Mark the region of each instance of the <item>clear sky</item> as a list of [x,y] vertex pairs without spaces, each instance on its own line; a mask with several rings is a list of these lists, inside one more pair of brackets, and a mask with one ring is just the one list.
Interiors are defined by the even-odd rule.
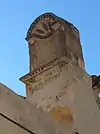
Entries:
[[17,93],[23,95],[25,95],[25,87],[23,83],[19,81],[19,78],[25,74],[29,73],[29,63],[28,46],[27,42],[25,40],[26,33],[29,27],[33,20],[41,14],[45,12],[52,12],[61,17],[71,22],[80,30],[81,42],[83,49],[84,57],[85,61],[86,69],[89,74],[95,74],[99,75],[100,73],[100,0],[0,0],[0,82],[3,83],[13,90]]

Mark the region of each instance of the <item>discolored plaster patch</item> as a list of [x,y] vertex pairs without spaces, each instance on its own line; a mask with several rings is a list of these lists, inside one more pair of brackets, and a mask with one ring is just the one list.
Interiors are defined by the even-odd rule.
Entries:
[[63,125],[68,127],[72,128],[73,124],[74,121],[72,112],[70,108],[66,107],[62,107],[58,106],[59,107],[55,107],[51,108],[51,110],[49,112],[50,115],[52,116],[54,120]]

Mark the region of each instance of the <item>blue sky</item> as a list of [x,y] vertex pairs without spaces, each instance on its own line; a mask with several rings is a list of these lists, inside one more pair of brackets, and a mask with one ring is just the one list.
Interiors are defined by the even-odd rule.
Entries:
[[89,74],[95,74],[99,75],[100,73],[100,60],[99,62],[100,54],[100,14],[100,1],[98,0],[1,0],[0,3],[0,82],[3,83],[13,90],[17,93],[23,95],[25,95],[25,85],[19,81],[19,78],[25,74],[29,73],[29,63],[28,46],[27,42],[25,40],[26,33],[29,27],[33,20],[41,14],[45,12],[52,12],[61,17],[71,22],[80,30],[81,42],[83,49],[84,57],[85,61],[86,69]]

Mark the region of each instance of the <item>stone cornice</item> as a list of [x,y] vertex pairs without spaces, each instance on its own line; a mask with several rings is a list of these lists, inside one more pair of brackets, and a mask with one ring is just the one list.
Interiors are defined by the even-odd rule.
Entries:
[[38,69],[34,70],[34,71],[27,74],[19,79],[21,81],[26,84],[27,82],[28,81],[33,78],[40,74],[41,73],[57,65],[62,66],[63,66],[68,63],[69,59],[68,60],[65,56],[57,59],[56,59],[49,63],[45,65]]

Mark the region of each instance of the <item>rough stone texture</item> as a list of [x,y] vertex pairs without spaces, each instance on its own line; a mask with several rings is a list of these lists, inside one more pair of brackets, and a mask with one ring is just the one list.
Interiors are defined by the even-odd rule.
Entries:
[[[33,132],[37,134],[72,134],[65,128],[63,128],[57,124],[53,122],[51,118],[42,111],[41,109],[37,109],[36,106],[33,105],[28,102],[28,101],[21,97],[16,94],[6,87],[4,85],[0,84],[0,113],[2,113],[10,118],[15,121],[19,123],[29,129]],[[10,122],[4,118],[0,116],[0,133],[5,134],[27,134],[29,133],[14,124],[11,122]]]
[[[38,106],[36,107],[41,107],[44,111],[50,114],[53,118],[55,120],[62,126],[62,125],[71,130],[76,130],[81,134],[95,134],[93,133],[99,134],[100,132],[99,123],[100,125],[100,112],[95,101],[93,94],[92,87],[92,83],[91,78],[83,69],[76,65],[75,64],[74,62],[70,62],[66,67],[62,69],[59,76],[51,80],[47,83],[40,89],[36,90],[35,90],[33,85],[33,89],[34,91],[33,95],[26,99],[29,99],[27,100],[34,104]],[[44,75],[42,73],[40,77]]]
[[[17,95],[6,87],[0,83],[0,113],[2,113],[18,123],[29,129],[33,132],[37,134],[100,134],[100,127],[99,129],[100,121],[100,112],[97,103],[96,104],[94,93],[92,89],[92,81],[91,77],[85,72],[84,61],[82,52],[82,48],[80,42],[79,31],[74,25],[51,13],[45,13],[37,18],[31,25],[27,33],[26,39],[29,45],[30,65],[30,72],[24,76],[19,79],[26,84],[26,89],[27,97],[25,98],[21,97]],[[18,134],[28,133],[23,130],[17,126],[8,121],[4,118],[0,116],[0,133],[7,134],[20,133]],[[4,124],[5,126],[6,129],[4,129]]]
[[99,134],[100,132],[99,126],[100,120],[99,110],[97,105],[95,99],[92,88],[92,83],[91,78],[85,71],[84,62],[81,45],[80,40],[79,32],[74,25],[51,13],[47,13],[38,17],[31,25],[28,30],[26,39],[29,45],[30,65],[30,73],[19,79],[26,84],[27,95],[26,99],[30,102],[43,109],[45,113],[48,113],[53,119],[56,122],[70,130],[78,132],[81,134],[86,134],[90,133],[92,134],[96,133]]
[[31,25],[27,33],[27,37],[26,38],[29,44],[30,63],[30,71],[32,71],[51,61],[52,61],[57,58],[65,55],[67,58],[68,52],[67,54],[67,49],[69,49],[71,50],[75,57],[81,61],[83,65],[82,65],[84,68],[84,62],[83,58],[82,49],[80,43],[79,31],[78,30],[74,25],[68,22],[63,19],[58,17],[55,15],[51,13],[45,13],[37,18]]

